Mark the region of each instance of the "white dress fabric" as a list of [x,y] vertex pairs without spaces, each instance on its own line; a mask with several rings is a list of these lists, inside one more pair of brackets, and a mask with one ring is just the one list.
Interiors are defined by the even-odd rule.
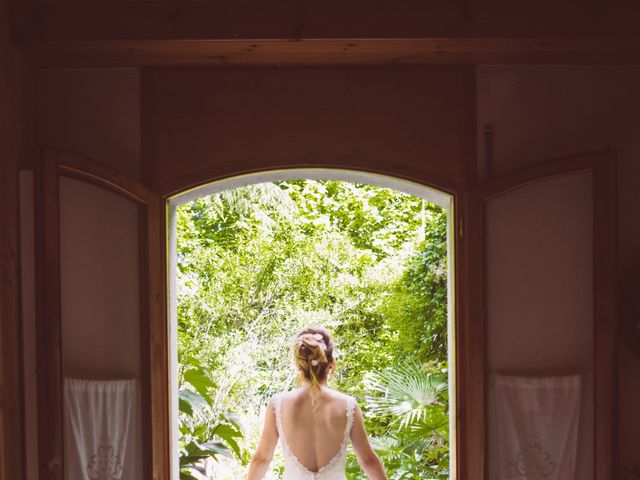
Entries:
[[282,422],[282,409],[281,404],[282,394],[278,394],[273,397],[276,420],[276,424],[285,463],[284,474],[281,480],[346,480],[345,464],[346,462],[346,452],[352,425],[356,403],[356,399],[351,396],[347,397],[346,413],[347,419],[342,443],[338,452],[330,461],[316,472],[311,471],[304,466],[293,453],[288,444],[285,434]]
[[71,480],[133,480],[137,478],[135,427],[136,423],[136,414],[137,380],[100,381],[73,379],[66,378],[64,383],[65,417],[64,447],[65,459],[65,478]]
[[574,480],[576,468],[581,390],[581,375],[535,378],[516,376],[493,375],[491,389],[490,460],[490,480]]

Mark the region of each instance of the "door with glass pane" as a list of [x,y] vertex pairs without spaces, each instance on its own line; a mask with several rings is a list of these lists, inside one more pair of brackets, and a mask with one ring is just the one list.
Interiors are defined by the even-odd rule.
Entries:
[[[482,342],[474,359],[470,359],[466,374],[479,376],[474,382],[485,413],[484,434],[476,440],[476,466],[481,466],[486,479],[502,478],[505,474],[535,478],[553,478],[567,458],[573,457],[576,478],[604,480],[613,477],[614,457],[615,354],[616,332],[614,303],[616,231],[615,212],[615,152],[605,151],[556,159],[532,165],[487,181],[471,191],[465,202],[465,267],[469,302],[465,335],[469,345],[481,338]],[[504,454],[504,431],[499,427],[507,414],[499,402],[497,382],[503,385],[518,376],[523,384],[533,385],[542,378],[572,376],[580,378],[580,395],[572,405],[578,405],[575,452],[570,454],[545,446],[545,439],[554,432],[537,432],[515,451],[513,458]],[[517,411],[515,423],[529,415],[541,426],[550,419],[549,407],[531,393]],[[546,403],[553,403],[563,393],[554,393]]]
[[167,378],[165,358],[166,330],[164,299],[163,211],[159,197],[137,182],[93,161],[66,152],[44,149],[38,176],[38,310],[37,314],[38,370],[39,466],[40,478],[55,479],[71,478],[79,471],[89,472],[100,478],[117,478],[126,471],[133,478],[168,478],[168,400],[163,380]]

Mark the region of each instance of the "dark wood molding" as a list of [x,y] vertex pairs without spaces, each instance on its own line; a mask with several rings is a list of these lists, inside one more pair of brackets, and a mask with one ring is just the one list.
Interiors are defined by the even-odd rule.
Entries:
[[595,9],[593,2],[522,2],[510,7],[496,0],[465,2],[427,2],[420,0],[385,0],[374,4],[361,0],[346,3],[337,1],[300,3],[296,0],[278,0],[274,2],[214,0],[205,2],[15,2],[12,9],[12,38],[39,66],[188,66],[363,65],[409,65],[471,63],[546,63],[621,64],[640,63],[640,6],[637,2],[621,1]]
[[56,152],[42,151],[41,162],[36,173],[36,212],[35,217],[36,239],[36,335],[37,354],[36,358],[38,397],[38,430],[39,476],[44,479],[63,480],[64,476],[63,461],[63,384],[61,342],[61,297],[59,235],[59,186],[57,166],[58,158]]
[[[24,446],[24,402],[20,295],[19,244],[19,212],[18,169],[19,157],[15,149],[14,136],[17,131],[15,127],[15,112],[12,107],[11,90],[8,83],[2,82],[0,89],[0,101],[6,101],[7,109],[0,113],[0,154],[2,170],[0,176],[0,216],[2,220],[0,231],[0,371],[1,378],[0,383],[0,478],[4,479],[23,478],[25,465]],[[1,58],[0,65],[5,65]],[[8,78],[12,73],[7,73]]]
[[619,332],[620,343],[623,345],[640,360],[640,297],[637,292],[640,291],[640,263],[636,262],[630,266],[626,267],[619,272],[617,286],[617,313],[620,319]]
[[0,322],[0,351],[2,356],[0,360],[0,374],[2,378],[0,385],[0,479],[22,478],[25,464],[24,449],[24,404],[22,346],[21,311],[19,302],[20,294],[18,227],[17,207],[18,203],[16,171],[9,167],[1,173],[4,177],[0,183],[0,197],[3,227],[0,233]]
[[594,273],[594,349],[596,361],[594,367],[595,391],[595,428],[594,437],[596,446],[595,459],[595,479],[600,480],[617,477],[619,471],[617,450],[618,402],[618,317],[616,309],[617,259],[618,246],[617,235],[618,230],[617,215],[617,152],[610,151],[602,154],[600,159],[595,159],[594,172]]
[[149,430],[151,436],[149,446],[151,457],[151,479],[171,479],[171,431],[169,339],[167,297],[168,282],[167,277],[166,213],[165,202],[157,196],[153,196],[147,205],[146,237],[147,242],[145,260],[147,277],[145,298],[147,302],[148,320],[144,337],[147,348],[146,356],[148,364],[147,370],[150,400],[149,419],[151,423]]
[[602,163],[613,154],[607,150],[601,150],[575,154],[549,159],[519,168],[495,177],[477,186],[477,192],[480,199],[484,202],[494,197],[502,194],[510,190],[520,188],[530,183],[534,183],[543,179],[589,170],[594,171]]
[[[109,167],[81,156],[57,148],[55,151],[58,158],[58,166],[59,174],[63,176],[77,179],[111,191],[129,200],[139,203],[147,203],[154,194],[148,189],[134,180],[119,172]],[[47,148],[46,151],[53,152],[53,149]]]
[[456,259],[458,273],[457,277],[458,319],[457,345],[458,353],[456,360],[457,364],[458,439],[458,477],[467,480],[484,480],[486,476],[486,377],[486,334],[484,308],[483,280],[484,262],[482,234],[482,207],[475,192],[471,189],[464,193],[458,206],[456,236],[459,247]]

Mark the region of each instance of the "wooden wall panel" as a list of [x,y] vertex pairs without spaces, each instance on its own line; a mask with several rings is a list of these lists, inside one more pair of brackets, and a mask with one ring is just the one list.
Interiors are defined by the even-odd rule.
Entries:
[[451,190],[468,180],[474,158],[474,92],[473,71],[466,67],[396,69],[360,68],[324,69],[156,69],[144,71],[142,76],[143,176],[160,193],[171,194],[207,181],[233,174],[275,168],[321,166],[359,169],[391,174],[436,185]]
[[52,146],[82,155],[108,165],[134,179],[140,179],[140,151],[139,72],[135,69],[39,69],[37,76],[37,128],[38,144]]
[[22,479],[24,475],[24,415],[20,313],[19,230],[18,205],[18,168],[26,155],[26,105],[23,100],[23,90],[29,70],[22,57],[12,47],[9,41],[7,10],[7,1],[0,0],[0,282],[0,480]]
[[[0,179],[0,216],[2,220],[0,231],[0,479],[6,480],[22,478],[23,462],[22,442],[23,438],[23,426],[21,343],[19,300],[18,237],[18,204],[17,175],[18,160],[12,146],[13,130],[12,110],[10,108],[0,113],[0,155],[2,159]],[[8,99],[6,85],[0,86],[0,105],[6,105],[5,101]],[[0,60],[0,70],[4,70],[6,64]]]

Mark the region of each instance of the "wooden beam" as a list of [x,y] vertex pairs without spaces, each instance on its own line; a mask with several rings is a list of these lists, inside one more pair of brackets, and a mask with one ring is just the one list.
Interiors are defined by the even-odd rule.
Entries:
[[104,67],[171,66],[343,66],[354,65],[358,66],[458,64],[640,64],[640,39],[473,39],[443,39],[350,39],[288,41],[284,40],[253,40],[130,41],[50,42],[22,45],[22,49],[39,67]]
[[350,1],[300,2],[296,0],[276,0],[269,2],[250,0],[213,0],[205,2],[75,2],[15,3],[12,12],[12,33],[14,41],[41,66],[174,66],[203,65],[218,66],[241,65],[413,65],[455,63],[640,63],[640,4],[623,0],[596,10],[593,2],[559,1],[551,9],[546,2],[519,2],[514,8],[496,0],[470,0],[466,2],[446,2],[415,0]]

